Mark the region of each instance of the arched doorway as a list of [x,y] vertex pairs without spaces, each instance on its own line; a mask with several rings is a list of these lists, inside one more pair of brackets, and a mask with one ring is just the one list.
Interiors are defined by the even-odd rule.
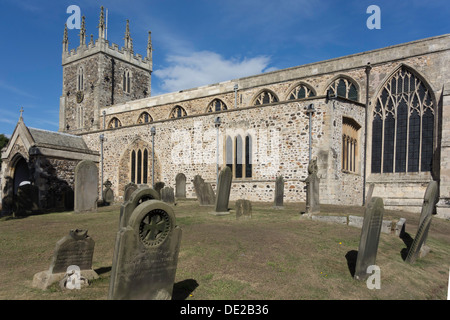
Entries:
[[14,168],[14,178],[13,176],[14,184],[14,195],[18,195],[17,194],[18,189],[21,184],[22,183],[26,181],[30,181],[30,173],[27,162],[23,157],[19,157],[21,158],[16,162],[16,164]]

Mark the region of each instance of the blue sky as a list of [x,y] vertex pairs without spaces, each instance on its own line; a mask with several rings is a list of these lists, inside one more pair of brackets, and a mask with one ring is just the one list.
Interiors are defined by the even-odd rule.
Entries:
[[[108,40],[123,46],[126,20],[129,19],[135,53],[146,54],[148,31],[152,31],[153,57],[152,95],[156,95],[280,69],[287,68],[439,35],[450,33],[450,3],[446,0],[421,0],[395,1],[369,0],[130,0],[126,1],[66,0],[0,0],[0,133],[11,135],[18,120],[20,107],[24,108],[24,120],[27,126],[57,131],[59,116],[59,100],[62,90],[62,76],[61,57],[64,25],[70,15],[66,12],[69,5],[78,5],[86,19],[88,39],[91,33],[97,40],[100,5],[109,8]],[[366,11],[371,4],[381,8],[381,29],[369,30],[365,24],[370,15]],[[79,44],[78,29],[69,30],[69,49],[75,48]]]

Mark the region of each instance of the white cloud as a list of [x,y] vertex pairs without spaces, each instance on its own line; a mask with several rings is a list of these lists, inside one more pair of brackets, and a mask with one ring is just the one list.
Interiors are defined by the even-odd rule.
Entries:
[[197,52],[193,52],[188,55],[170,55],[165,59],[170,66],[156,70],[153,74],[160,79],[161,83],[160,88],[166,92],[172,92],[239,78],[274,70],[274,68],[268,68],[270,58],[266,56],[259,56],[251,58],[237,59],[227,59],[214,52],[206,51],[201,51]]

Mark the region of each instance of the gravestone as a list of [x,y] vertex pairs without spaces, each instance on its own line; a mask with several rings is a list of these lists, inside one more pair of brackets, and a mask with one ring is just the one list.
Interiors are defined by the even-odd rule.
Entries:
[[128,201],[131,197],[131,195],[138,187],[135,183],[131,182],[127,184],[124,189],[124,202]]
[[317,158],[310,161],[308,167],[308,171],[309,175],[305,181],[306,183],[306,213],[309,215],[320,212],[320,205],[319,188],[320,180],[318,177],[318,171]]
[[428,232],[432,221],[432,216],[434,212],[435,206],[438,200],[438,185],[436,181],[431,181],[426,190],[424,197],[421,213],[419,220],[419,224],[417,233],[410,248],[409,248],[407,257],[405,261],[412,264],[419,258],[423,257],[429,252],[430,248],[425,244],[428,236]]
[[69,234],[64,237],[57,242],[53,257],[49,269],[35,274],[33,280],[33,286],[45,290],[49,286],[55,282],[61,281],[66,275],[67,270],[69,266],[77,266],[79,269],[83,277],[90,280],[98,278],[97,273],[92,268],[92,264],[95,242],[91,237],[87,235],[87,230],[74,229],[76,230],[70,230]]
[[140,187],[135,190],[131,195],[130,199],[121,205],[119,221],[119,228],[125,227],[128,223],[128,221],[136,207],[140,204],[146,201],[151,200],[160,200],[160,194],[153,189],[146,186],[147,187]]
[[367,268],[372,265],[375,265],[376,258],[381,230],[384,211],[384,206],[382,198],[374,197],[368,204],[365,210],[364,219],[361,234],[355,270],[354,279],[359,280],[364,280],[368,277]]
[[215,201],[216,197],[210,183],[206,183],[203,178],[199,175],[195,175],[193,182],[196,195],[199,202],[200,206],[211,206],[215,204]]
[[374,188],[374,184],[372,183],[370,184],[369,185],[369,186],[367,194],[365,201],[365,207],[367,207],[367,205],[371,200],[373,194]]
[[170,300],[172,295],[178,260],[178,255],[180,247],[182,230],[176,224],[175,215],[172,208],[164,202],[156,200],[150,200],[142,203],[135,208],[126,226],[119,229],[116,238],[108,297],[113,300]]
[[235,204],[236,210],[236,219],[251,219],[252,215],[252,206],[250,200],[238,199]]
[[225,214],[229,213],[228,207],[230,195],[232,180],[232,170],[227,166],[220,171],[219,176],[217,192],[216,200],[215,205],[215,211],[212,213],[218,215]]
[[97,209],[98,191],[98,170],[97,165],[92,161],[88,160],[84,160],[77,164],[75,169],[74,206],[74,211],[79,212],[88,211]]
[[177,173],[175,180],[176,180],[175,197],[178,199],[185,199],[186,197],[186,177],[183,173],[179,173],[178,175]]
[[276,179],[275,186],[275,192],[274,203],[274,207],[278,209],[282,209],[283,208],[284,188],[284,180],[282,176],[280,176]]
[[112,189],[111,190],[112,183],[108,180],[104,183],[103,198],[103,202],[109,205],[110,203],[111,205],[114,201],[114,193]]
[[164,202],[174,204],[175,202],[174,189],[171,187],[164,187],[160,192],[161,196],[161,200]]
[[165,183],[163,182],[156,182],[154,186],[154,190],[158,192],[159,195],[161,190],[163,187],[164,189]]

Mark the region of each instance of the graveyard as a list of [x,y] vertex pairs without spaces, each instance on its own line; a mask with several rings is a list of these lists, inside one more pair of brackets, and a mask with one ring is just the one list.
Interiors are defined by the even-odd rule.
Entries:
[[[349,221],[349,217],[364,217],[365,208],[361,206],[341,206],[321,204],[319,213],[323,219],[314,219],[306,214],[306,203],[283,203],[282,208],[274,208],[274,203],[251,203],[243,201],[229,201],[227,214],[214,214],[214,205],[200,205],[197,199],[177,199],[175,203],[166,204],[173,210],[177,225],[182,231],[172,295],[172,300],[400,300],[445,300],[447,295],[450,249],[450,222],[445,220],[433,220],[429,226],[426,244],[430,249],[424,258],[418,258],[412,263],[407,262],[408,249],[419,230],[420,215],[407,212],[385,210],[381,219],[392,222],[390,232],[380,232],[375,264],[380,268],[380,289],[369,289],[366,282],[354,279],[362,228],[334,221],[325,217],[340,217]],[[121,202],[83,213],[59,212],[28,216],[19,218],[5,217],[0,218],[0,277],[2,284],[0,288],[0,299],[13,300],[109,300],[110,282],[115,272],[113,266],[116,237],[120,228]],[[95,243],[91,268],[98,276],[79,290],[63,289],[58,282],[44,290],[32,286],[34,274],[48,269],[51,264],[57,242],[68,235],[70,230],[87,230],[87,234]],[[395,228],[400,219],[406,219],[401,238]],[[247,211],[250,205],[251,215],[247,216],[241,211]]]

